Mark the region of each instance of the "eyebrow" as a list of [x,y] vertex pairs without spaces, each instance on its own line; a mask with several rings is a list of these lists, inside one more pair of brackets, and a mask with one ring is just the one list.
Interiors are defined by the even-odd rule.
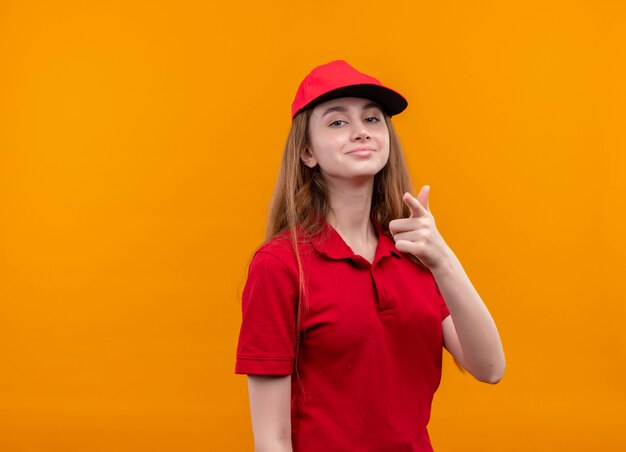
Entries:
[[[347,110],[344,106],[338,105],[340,106],[331,107],[324,112],[321,116],[322,117],[323,117],[328,114],[335,111],[342,112],[346,112]],[[376,108],[382,110],[380,106],[377,103],[371,102],[363,106],[362,110],[366,110],[372,108]]]

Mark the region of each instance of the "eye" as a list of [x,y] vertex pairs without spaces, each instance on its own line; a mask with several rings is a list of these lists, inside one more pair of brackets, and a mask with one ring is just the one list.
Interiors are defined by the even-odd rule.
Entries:
[[[375,123],[375,122],[379,122],[381,120],[377,117],[373,116],[366,118],[366,122]],[[369,121],[372,120],[374,121]]]
[[332,122],[328,125],[332,126],[336,124],[338,125],[340,125],[336,123],[346,122],[342,120],[336,120]]

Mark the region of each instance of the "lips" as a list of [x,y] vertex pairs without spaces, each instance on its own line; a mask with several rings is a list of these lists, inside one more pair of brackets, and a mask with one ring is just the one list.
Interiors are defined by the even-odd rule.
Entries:
[[346,154],[359,153],[361,153],[365,154],[366,152],[364,151],[369,151],[373,152],[375,150],[372,148],[363,147],[361,148],[354,149],[352,150],[347,152]]

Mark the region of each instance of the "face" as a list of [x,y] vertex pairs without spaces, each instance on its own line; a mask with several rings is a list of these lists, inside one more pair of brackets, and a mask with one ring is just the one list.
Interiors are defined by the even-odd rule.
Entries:
[[389,133],[381,108],[375,103],[367,99],[350,97],[344,97],[331,100],[317,105],[312,111],[309,123],[309,132],[310,146],[302,152],[301,159],[310,169],[318,165],[326,178],[355,179],[371,178],[385,166],[389,157]]

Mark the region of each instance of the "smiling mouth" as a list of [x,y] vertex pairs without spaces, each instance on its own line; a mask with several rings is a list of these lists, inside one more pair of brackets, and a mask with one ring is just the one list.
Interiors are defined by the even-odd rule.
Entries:
[[346,154],[352,154],[365,155],[375,151],[371,148],[358,148],[360,149],[355,149],[351,151],[350,151]]

